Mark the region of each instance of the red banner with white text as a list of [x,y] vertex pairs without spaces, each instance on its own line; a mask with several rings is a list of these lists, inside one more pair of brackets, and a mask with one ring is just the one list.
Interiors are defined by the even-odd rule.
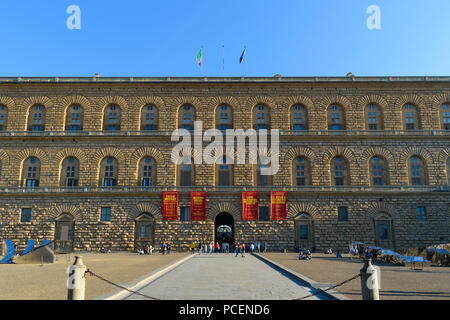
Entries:
[[243,220],[258,220],[258,192],[256,191],[245,191],[243,192],[242,193],[242,216]]
[[286,206],[286,200],[287,196],[286,195],[286,191],[272,191],[271,194],[271,213],[270,220],[286,220],[287,213]]
[[178,214],[179,216],[178,207],[178,191],[163,191],[163,198],[162,215],[162,219],[165,220],[178,220]]
[[190,216],[190,220],[195,221],[205,221],[206,219],[206,192],[204,191],[192,191],[191,194],[191,201]]

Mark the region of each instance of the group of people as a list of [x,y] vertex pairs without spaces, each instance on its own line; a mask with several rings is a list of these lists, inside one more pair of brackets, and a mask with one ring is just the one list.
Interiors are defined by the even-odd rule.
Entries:
[[137,252],[140,256],[141,255],[153,254],[154,250],[154,247],[151,245],[143,245],[145,246],[141,249],[138,249]]
[[312,258],[312,254],[310,250],[308,249],[299,248],[299,254],[298,259],[301,260],[311,260]]
[[[340,250],[337,250],[336,254],[335,252],[336,258],[340,259],[342,258],[342,254],[341,254]],[[326,254],[333,254],[333,250],[330,248],[328,249],[323,253]]]
[[239,242],[232,244],[224,242],[219,245],[219,242],[213,243],[208,243],[204,244],[200,242],[197,244],[196,242],[192,242],[190,246],[190,250],[191,254],[195,253],[196,251],[200,254],[205,253],[203,254],[210,253],[208,254],[217,253],[236,253],[236,257],[240,252],[243,256],[247,252],[265,252],[267,248],[266,242],[262,244],[258,242],[254,243],[246,244],[244,242],[240,243]]

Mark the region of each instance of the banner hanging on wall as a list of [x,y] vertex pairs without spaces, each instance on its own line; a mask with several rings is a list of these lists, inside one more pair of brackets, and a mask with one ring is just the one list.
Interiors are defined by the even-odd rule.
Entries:
[[163,198],[162,215],[162,219],[165,220],[178,220],[178,191],[163,191]]
[[286,191],[271,191],[271,214],[270,219],[273,220],[286,220],[287,213],[286,206],[286,201],[287,195]]
[[206,219],[206,192],[204,191],[192,191],[191,194],[191,201],[190,216],[190,220],[195,221],[205,221]]
[[242,193],[242,216],[243,220],[258,220],[258,192],[256,191],[245,191],[243,192]]

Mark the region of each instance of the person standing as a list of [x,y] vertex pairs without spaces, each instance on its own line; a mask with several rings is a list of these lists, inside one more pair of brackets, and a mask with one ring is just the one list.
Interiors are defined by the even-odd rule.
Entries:
[[171,250],[171,248],[170,244],[167,244],[167,254],[170,254]]
[[240,249],[241,253],[241,257],[245,257],[245,243],[243,243],[242,245],[241,243],[241,248]]
[[191,246],[190,247],[191,254],[193,254],[195,249],[195,242],[192,242]]
[[239,253],[240,246],[238,242],[235,244],[235,257],[237,257]]
[[254,250],[255,247],[253,243],[251,243],[250,248],[252,254],[253,254]]
[[201,254],[202,248],[202,244],[203,243],[199,242],[198,247],[198,252],[200,256]]

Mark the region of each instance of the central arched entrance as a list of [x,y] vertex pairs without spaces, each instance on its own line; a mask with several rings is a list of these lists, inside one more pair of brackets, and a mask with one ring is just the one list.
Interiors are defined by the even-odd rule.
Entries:
[[234,219],[232,215],[226,212],[222,212],[216,216],[215,221],[215,241],[222,245],[222,243],[228,243],[231,248],[234,243]]

